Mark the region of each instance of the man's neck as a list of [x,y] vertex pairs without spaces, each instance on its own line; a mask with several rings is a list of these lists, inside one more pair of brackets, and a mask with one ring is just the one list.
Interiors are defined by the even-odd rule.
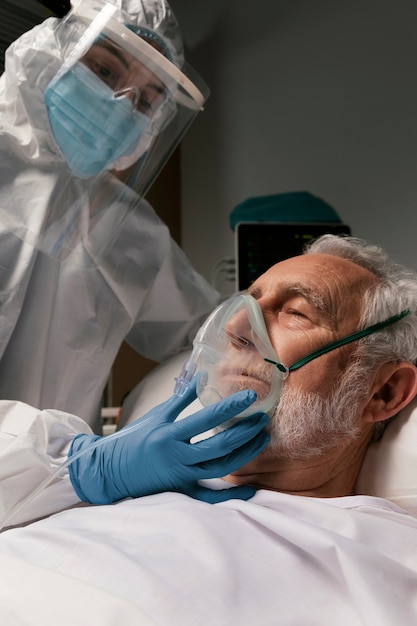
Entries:
[[339,497],[354,494],[354,488],[369,442],[369,435],[360,441],[356,440],[326,452],[320,456],[303,459],[294,459],[278,458],[268,449],[253,461],[236,472],[225,477],[225,480],[235,485],[250,484],[259,489],[265,489],[299,495],[314,497]]

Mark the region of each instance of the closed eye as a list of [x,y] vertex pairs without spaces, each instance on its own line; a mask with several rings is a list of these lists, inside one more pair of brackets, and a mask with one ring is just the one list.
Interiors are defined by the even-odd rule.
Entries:
[[296,316],[301,317],[308,317],[304,313],[298,310],[294,309],[289,309],[282,311],[287,314]]
[[284,324],[288,326],[288,328],[296,328],[308,326],[314,324],[314,313],[310,310],[310,308],[306,302],[306,306],[299,306],[295,307],[286,305],[285,304],[279,312],[278,316]]

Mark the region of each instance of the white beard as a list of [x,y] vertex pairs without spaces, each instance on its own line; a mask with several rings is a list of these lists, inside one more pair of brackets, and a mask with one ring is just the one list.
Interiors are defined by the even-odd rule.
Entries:
[[272,454],[288,458],[310,458],[318,455],[329,449],[338,445],[342,439],[353,439],[359,435],[358,415],[360,414],[360,408],[369,390],[369,386],[363,374],[363,367],[358,363],[354,363],[337,383],[329,398],[323,398],[317,393],[306,393],[299,389],[284,385],[280,400],[271,418],[269,429],[271,437],[270,448]]

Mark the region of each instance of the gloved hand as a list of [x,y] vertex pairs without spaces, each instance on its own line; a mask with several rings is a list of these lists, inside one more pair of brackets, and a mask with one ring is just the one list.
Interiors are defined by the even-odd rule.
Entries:
[[[106,504],[128,497],[137,497],[167,491],[181,492],[200,500],[213,503],[235,498],[247,499],[253,496],[256,490],[250,486],[240,486],[222,490],[213,490],[199,485],[198,480],[222,477],[244,465],[260,453],[269,441],[269,436],[263,430],[269,421],[265,413],[256,413],[239,421],[228,429],[200,442],[190,443],[191,438],[215,427],[240,413],[255,401],[256,395],[252,390],[240,391],[179,421],[173,422],[183,409],[196,398],[195,381],[181,398],[175,395],[114,435],[102,438],[94,435],[79,434],[74,439],[67,457],[72,458],[80,451],[84,453],[69,464],[69,471],[72,484],[79,498],[93,504]],[[100,439],[98,446],[91,445]]]

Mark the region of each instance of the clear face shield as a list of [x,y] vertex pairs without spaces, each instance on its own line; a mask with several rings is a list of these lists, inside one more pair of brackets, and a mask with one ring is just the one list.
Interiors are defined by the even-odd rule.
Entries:
[[[135,180],[143,190],[149,185],[149,181],[138,182],[138,173],[144,168],[146,160],[151,160],[153,143],[177,117],[181,118],[182,129],[176,123],[174,132],[163,136],[168,145],[164,150],[169,153],[172,143],[176,144],[194,117],[203,107],[207,93],[207,87],[200,82],[199,87],[170,61],[170,52],[160,37],[145,28],[124,26],[112,16],[116,8],[108,4],[98,15],[81,4],[68,21],[74,20],[89,25],[57,74],[45,89],[45,101],[53,135],[73,173],[80,178],[89,178],[107,170],[125,173],[119,176],[138,190]],[[158,170],[159,165],[146,167],[147,172]]]
[[[271,415],[278,403],[284,383],[290,372],[295,370],[324,354],[382,329],[398,321],[408,314],[408,310],[348,336],[325,345],[288,366],[283,364],[271,343],[265,324],[261,307],[251,295],[239,295],[227,300],[214,310],[195,337],[192,354],[176,381],[174,392],[181,395],[194,375],[198,372],[197,393],[202,405],[207,406],[242,389],[250,389],[256,392],[258,398],[254,404],[239,415],[238,419],[254,413],[254,409]],[[226,424],[234,423],[236,418]]]
[[[79,241],[95,255],[105,249],[109,240],[148,190],[196,116],[202,110],[209,92],[205,82],[185,64],[180,69],[172,62],[169,49],[161,37],[149,29],[124,24],[116,6],[99,1],[86,6],[82,1],[55,29],[55,43],[49,48],[58,50],[61,64],[43,88],[43,97],[50,132],[62,158],[48,165],[51,176],[58,175],[59,181],[51,194],[47,212],[42,213],[42,224],[33,214],[19,220],[24,238],[43,251],[60,260],[68,260]],[[40,71],[40,82],[51,69]],[[49,67],[57,67],[57,58]]]

